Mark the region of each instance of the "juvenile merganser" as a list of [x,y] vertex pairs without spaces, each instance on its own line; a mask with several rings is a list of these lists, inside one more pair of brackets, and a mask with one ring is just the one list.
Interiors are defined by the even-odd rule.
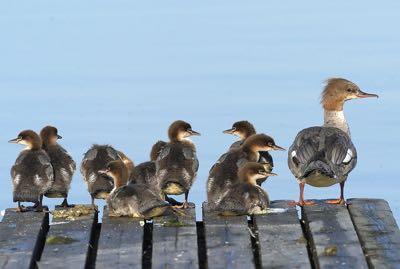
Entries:
[[212,204],[220,199],[226,191],[234,184],[238,182],[238,171],[241,166],[248,162],[257,162],[260,157],[259,151],[282,150],[286,149],[276,145],[274,140],[270,136],[263,134],[255,134],[246,139],[242,146],[239,148],[231,150],[220,157],[216,164],[213,167],[210,172],[207,183],[207,188],[208,202]]
[[222,215],[246,215],[265,214],[267,209],[269,206],[269,199],[268,195],[257,183],[258,179],[275,175],[277,175],[266,170],[263,164],[252,162],[248,162],[239,169],[238,174],[239,181],[226,190],[220,198],[215,204],[215,210],[219,212]]
[[165,199],[165,195],[161,189],[158,181],[156,175],[156,166],[155,162],[159,154],[162,149],[167,143],[163,141],[159,141],[153,145],[150,155],[150,161],[145,162],[135,166],[130,176],[129,180],[129,184],[146,184],[150,188],[156,193],[159,194],[160,198]]
[[118,160],[123,161],[123,159],[120,154],[121,152],[108,145],[93,145],[84,155],[84,157],[81,163],[81,168],[80,170],[87,184],[89,193],[91,194],[92,205],[94,205],[94,199],[106,199],[113,188],[113,182],[106,175],[97,173],[100,170],[105,169],[109,162]]
[[189,206],[188,197],[190,189],[196,177],[199,166],[199,163],[197,158],[195,145],[189,140],[187,138],[191,136],[197,136],[201,134],[195,131],[194,131],[189,123],[179,120],[171,124],[168,131],[168,135],[170,140],[161,150],[156,161],[156,175],[161,188],[166,195],[176,195],[185,194],[185,200],[182,206],[183,208],[187,208]]
[[[227,134],[231,134],[236,136],[240,138],[240,140],[233,143],[230,148],[231,149],[237,148],[241,146],[247,138],[254,134],[256,134],[256,130],[254,126],[254,125],[247,121],[239,121],[234,123],[230,129],[223,131],[223,133]],[[273,169],[273,159],[269,152],[265,151],[260,151],[260,158],[258,162],[264,164],[269,171],[270,173]],[[257,180],[257,184],[260,186],[267,178],[261,178]]]
[[67,199],[73,175],[76,169],[76,164],[72,158],[68,153],[63,147],[59,145],[57,141],[62,138],[58,133],[57,127],[50,126],[46,126],[41,130],[40,135],[43,143],[42,148],[46,151],[50,158],[54,173],[54,182],[51,188],[45,194],[46,197],[53,198],[64,198],[61,207],[69,207]]
[[129,174],[127,167],[122,161],[112,161],[107,165],[106,169],[98,171],[99,173],[104,174],[113,179],[113,183],[114,187],[107,199],[106,199],[110,214],[110,216],[117,216],[115,217],[126,216],[147,219],[162,215],[169,206],[169,204],[161,199],[158,194],[155,193],[145,184],[138,183],[134,184],[133,183],[126,185],[125,182],[127,181]]
[[18,212],[26,211],[25,207],[21,206],[21,202],[30,202],[35,203],[33,209],[36,211],[42,211],[43,209],[42,202],[43,196],[51,187],[54,181],[53,167],[52,167],[49,156],[42,148],[42,142],[38,134],[31,130],[25,130],[20,133],[17,138],[10,140],[9,142],[25,145],[26,147],[19,155],[15,163],[11,169],[11,174],[13,185],[13,201],[18,203]]
[[328,80],[322,95],[321,103],[324,109],[324,125],[321,127],[313,127],[302,130],[297,136],[288,153],[288,161],[289,167],[299,183],[300,189],[300,196],[298,205],[310,205],[314,202],[304,200],[304,190],[305,184],[317,187],[327,187],[340,182],[340,198],[329,203],[345,204],[344,189],[346,180],[349,174],[354,168],[357,162],[357,152],[351,140],[349,127],[345,118],[343,111],[344,103],[348,100],[360,98],[375,97],[379,97],[375,94],[369,94],[361,91],[359,87],[352,82],[342,78],[333,78]]

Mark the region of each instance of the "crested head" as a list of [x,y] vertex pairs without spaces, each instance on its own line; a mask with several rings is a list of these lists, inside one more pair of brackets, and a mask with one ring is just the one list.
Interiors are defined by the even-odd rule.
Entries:
[[41,140],[42,138],[43,146],[44,148],[50,145],[54,145],[57,144],[57,140],[63,138],[58,134],[58,130],[56,127],[50,126],[46,126],[41,130],[40,134]]
[[37,133],[32,130],[24,130],[18,134],[17,138],[13,139],[8,142],[13,143],[21,144],[26,146],[26,149],[32,150],[36,150],[41,149],[42,145],[42,141],[40,137]]
[[170,126],[168,132],[169,139],[172,141],[181,141],[188,137],[196,135],[200,135],[201,134],[193,130],[190,124],[184,121],[180,120],[173,122]]
[[150,154],[150,160],[154,162],[155,161],[157,160],[159,154],[163,148],[167,143],[163,141],[157,141],[152,147]]
[[273,138],[265,134],[255,134],[246,139],[246,140],[242,146],[242,148],[250,150],[255,152],[260,151],[281,150],[285,150],[285,149],[277,145],[276,144]]
[[331,78],[326,81],[326,85],[322,93],[321,98],[321,104],[325,110],[334,111],[342,111],[344,103],[348,100],[361,98],[374,97],[379,97],[375,94],[371,94],[361,91],[359,87],[354,83],[350,81],[343,78]]
[[243,181],[243,182],[247,182],[253,185],[257,185],[257,180],[263,178],[270,176],[277,175],[273,173],[272,173],[267,170],[266,166],[260,163],[254,162],[249,162],[245,164],[239,169],[238,174],[239,179]]
[[127,167],[124,162],[120,160],[115,160],[117,161],[112,161],[108,163],[105,169],[103,170],[97,171],[101,174],[104,174],[108,176],[114,180],[114,187],[117,188],[126,184],[128,180],[129,175],[129,171]]
[[243,140],[247,139],[249,137],[254,134],[256,134],[256,131],[254,127],[250,122],[246,121],[238,121],[233,124],[231,129],[225,130],[223,133],[236,135],[237,136]]

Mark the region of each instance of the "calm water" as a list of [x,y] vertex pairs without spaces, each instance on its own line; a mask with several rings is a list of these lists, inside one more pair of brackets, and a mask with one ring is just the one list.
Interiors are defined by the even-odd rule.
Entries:
[[[150,148],[157,139],[166,139],[166,129],[173,120],[184,119],[204,135],[193,139],[197,146],[200,163],[199,175],[190,195],[191,200],[199,205],[205,198],[205,184],[209,168],[235,139],[221,133],[235,121],[245,119],[254,123],[258,130],[272,135],[278,144],[288,148],[300,129],[322,123],[322,111],[319,104],[319,96],[325,77],[341,76],[351,79],[367,91],[379,93],[380,99],[354,101],[346,105],[346,112],[359,157],[358,165],[349,178],[346,191],[347,197],[371,197],[388,199],[399,221],[400,217],[400,180],[398,174],[399,133],[400,37],[398,33],[400,1],[372,3],[364,1],[322,3],[314,0],[306,4],[293,1],[289,6],[260,0],[245,4],[241,1],[202,1],[197,3],[180,1],[154,1],[150,4],[143,1],[46,1],[0,1],[0,77],[1,99],[0,165],[1,209],[12,206],[12,191],[9,170],[22,147],[6,143],[21,130],[29,128],[37,130],[48,124],[56,125],[64,138],[61,142],[79,164],[83,154],[92,143],[109,143],[124,151],[137,163],[147,161]],[[298,199],[298,186],[287,168],[285,152],[273,152],[278,175],[264,185],[272,199]],[[70,194],[73,203],[89,203],[90,199],[81,176],[77,171]],[[319,189],[307,187],[306,198],[336,197],[340,191],[337,185],[329,188]],[[59,202],[47,200],[45,204],[52,205]]]

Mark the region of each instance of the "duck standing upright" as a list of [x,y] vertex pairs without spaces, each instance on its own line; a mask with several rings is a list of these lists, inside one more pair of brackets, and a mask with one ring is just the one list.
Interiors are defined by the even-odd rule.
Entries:
[[13,201],[18,203],[18,211],[22,212],[27,209],[21,205],[21,202],[30,202],[34,203],[33,209],[36,211],[42,211],[43,209],[42,202],[43,196],[51,187],[54,181],[53,167],[52,167],[49,156],[42,148],[42,142],[38,134],[31,130],[25,130],[20,133],[17,138],[10,140],[9,142],[25,145],[26,147],[19,155],[15,163],[11,169],[11,174],[13,185]]
[[182,207],[185,208],[189,207],[188,201],[188,197],[190,189],[197,175],[199,164],[197,157],[195,145],[188,139],[188,137],[201,135],[195,131],[194,131],[189,123],[179,120],[172,123],[169,128],[168,133],[170,141],[161,148],[156,161],[156,171],[157,179],[163,192],[167,195],[178,195],[185,194],[185,199]]
[[108,163],[105,169],[98,172],[101,174],[106,174],[114,183],[114,187],[106,200],[109,210],[109,215],[117,217],[124,216],[143,218],[147,219],[162,215],[169,206],[169,204],[160,198],[158,194],[153,192],[146,184],[138,183],[131,183],[127,185],[125,184],[128,178],[129,174],[127,167],[122,161],[118,160]]
[[125,165],[124,158],[120,156],[120,152],[108,145],[93,145],[84,155],[83,159],[81,163],[81,168],[80,170],[87,184],[89,192],[91,196],[92,205],[94,205],[94,199],[106,199],[111,191],[114,187],[113,182],[108,176],[104,174],[100,174],[98,171],[106,168],[107,164],[112,161],[121,160]]
[[241,167],[238,172],[238,177],[239,181],[231,186],[224,194],[215,205],[214,209],[222,215],[247,215],[264,214],[269,206],[269,196],[257,183],[258,179],[276,175],[276,174],[269,172],[262,164],[254,162],[248,162]]
[[[239,121],[234,123],[230,129],[223,131],[223,133],[227,134],[231,134],[239,137],[240,139],[241,140],[235,142],[230,146],[230,150],[232,149],[239,148],[244,142],[244,141],[252,135],[256,134],[256,130],[254,126],[254,125],[247,121]],[[273,165],[274,166],[272,157],[269,153],[268,151],[260,151],[259,154],[260,154],[260,158],[258,162],[264,164],[266,168],[270,173],[273,169]],[[259,178],[257,181],[257,185],[261,186],[262,184],[267,178]]]
[[285,149],[275,144],[274,139],[267,135],[263,134],[255,134],[247,139],[240,148],[232,150],[222,155],[217,162],[211,169],[209,175],[207,183],[207,191],[208,201],[210,204],[217,203],[223,197],[225,192],[227,192],[232,185],[238,182],[238,172],[239,168],[248,162],[258,162],[260,156],[259,151],[279,150],[283,150]]
[[345,118],[343,110],[344,103],[348,100],[361,98],[374,97],[379,97],[375,94],[371,94],[361,91],[359,87],[351,81],[341,78],[333,78],[328,80],[322,95],[321,103],[324,109],[324,125],[320,127],[312,127],[303,130],[298,134],[288,152],[288,164],[291,171],[297,179],[300,189],[300,196],[297,205],[310,205],[314,202],[304,200],[304,190],[305,184],[317,187],[327,187],[339,183],[340,185],[340,198],[332,201],[327,201],[330,203],[345,204],[344,189],[345,183],[350,172],[355,168],[357,161],[357,152],[351,140],[349,127]]
[[69,207],[67,199],[73,175],[76,169],[76,164],[72,158],[68,153],[63,147],[59,145],[57,141],[62,138],[58,133],[57,127],[50,126],[46,126],[41,130],[40,135],[42,142],[42,148],[46,151],[50,158],[54,173],[54,182],[52,186],[45,194],[46,197],[53,198],[64,198],[61,207]]

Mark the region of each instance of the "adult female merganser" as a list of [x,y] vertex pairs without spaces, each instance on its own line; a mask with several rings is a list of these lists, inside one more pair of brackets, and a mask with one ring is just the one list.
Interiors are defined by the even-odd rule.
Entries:
[[[239,121],[234,123],[230,129],[223,131],[223,133],[227,134],[231,134],[239,137],[241,139],[240,140],[233,143],[230,148],[231,149],[237,148],[241,146],[247,138],[254,134],[256,134],[256,130],[254,126],[254,125],[247,121]],[[269,171],[270,173],[273,169],[273,159],[269,152],[265,151],[261,151],[260,154],[260,158],[258,162],[264,164]],[[260,186],[267,178],[261,178],[257,180],[257,184]]]
[[76,164],[72,158],[64,148],[57,143],[58,139],[62,138],[58,133],[57,127],[50,126],[46,126],[41,130],[40,135],[43,143],[42,148],[46,151],[50,158],[54,173],[54,182],[51,188],[45,194],[46,197],[53,198],[64,198],[64,200],[60,206],[63,207],[68,207],[69,205],[67,201],[68,194],[73,176],[76,169]]
[[89,193],[90,193],[92,201],[92,205],[94,205],[94,199],[106,199],[113,188],[113,183],[107,175],[101,174],[97,171],[107,168],[106,167],[109,162],[118,160],[123,161],[123,158],[120,154],[121,152],[108,145],[94,145],[85,153],[81,164],[81,168],[80,170],[87,184]]
[[333,78],[328,80],[322,95],[321,103],[324,109],[324,125],[321,127],[313,127],[302,130],[297,136],[288,153],[288,160],[289,168],[297,179],[300,187],[300,196],[298,204],[300,206],[313,204],[313,202],[304,200],[304,190],[305,184],[317,187],[327,187],[339,183],[341,189],[340,198],[329,202],[331,203],[344,204],[344,188],[346,180],[349,174],[354,168],[357,162],[357,152],[351,140],[349,127],[345,118],[343,111],[344,104],[347,100],[370,97],[379,97],[375,94],[369,94],[361,91],[359,87],[352,82],[342,78]]
[[113,179],[113,183],[114,187],[107,199],[106,198],[110,216],[126,216],[147,219],[162,215],[169,206],[169,204],[161,199],[158,194],[154,193],[148,186],[149,185],[139,183],[135,184],[132,183],[127,185],[125,184],[128,178],[129,174],[127,167],[122,161],[111,161],[104,170],[100,170],[99,173],[104,174]]
[[189,123],[179,120],[171,124],[168,131],[170,141],[164,146],[162,148],[158,155],[156,162],[156,176],[161,188],[166,195],[176,195],[185,194],[185,200],[182,206],[186,209],[189,205],[188,200],[188,194],[197,174],[199,163],[197,158],[195,145],[189,140],[187,138],[191,136],[200,135],[200,133],[194,131]]
[[257,179],[268,177],[276,174],[270,172],[265,169],[265,166],[259,163],[252,162],[248,162],[239,169],[238,174],[239,181],[228,188],[221,197],[215,204],[215,211],[219,212],[223,215],[244,215],[265,214],[267,209],[269,206],[269,199],[268,195],[257,183]]
[[220,199],[226,191],[234,184],[238,182],[238,171],[241,166],[248,162],[257,162],[260,157],[259,151],[280,150],[285,150],[281,147],[276,145],[274,139],[264,134],[255,134],[246,139],[242,146],[240,148],[231,150],[220,157],[216,164],[211,169],[207,183],[208,202],[212,204]]
[[42,211],[43,209],[42,204],[43,196],[51,187],[54,181],[53,168],[48,155],[42,148],[42,142],[38,134],[31,130],[25,130],[20,133],[17,138],[10,140],[9,142],[25,145],[26,147],[19,155],[14,165],[11,170],[11,175],[14,189],[13,194],[13,201],[18,203],[18,212],[26,211],[25,207],[21,206],[21,202],[30,202],[35,203],[33,209],[36,211]]

